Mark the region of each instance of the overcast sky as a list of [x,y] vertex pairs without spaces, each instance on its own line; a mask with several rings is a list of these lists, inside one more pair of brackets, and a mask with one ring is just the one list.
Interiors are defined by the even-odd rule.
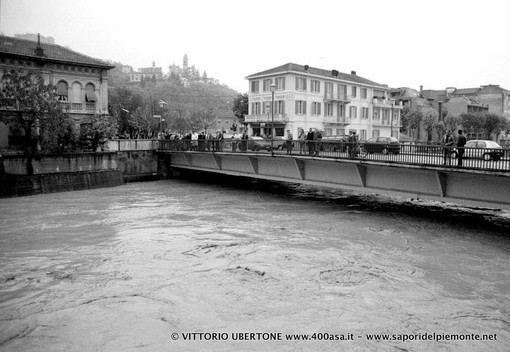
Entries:
[[138,68],[151,66],[153,61],[167,73],[169,65],[174,63],[182,67],[182,56],[187,53],[190,65],[240,92],[248,92],[246,76],[290,62],[349,73],[353,70],[362,77],[393,87],[410,87],[416,89],[423,85],[424,89],[443,89],[447,87],[468,88],[489,84],[497,84],[510,90],[510,0],[431,0],[423,1],[401,0],[329,0],[299,1],[275,0],[179,0],[0,0],[0,31],[5,35],[32,33],[55,37],[55,43],[96,58],[115,61]]

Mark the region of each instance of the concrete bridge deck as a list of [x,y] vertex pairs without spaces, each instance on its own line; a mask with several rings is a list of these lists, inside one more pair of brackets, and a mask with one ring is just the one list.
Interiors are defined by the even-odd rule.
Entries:
[[170,169],[186,169],[271,180],[331,187],[357,191],[364,193],[375,193],[423,199],[427,199],[476,206],[505,209],[510,209],[510,173],[506,171],[494,171],[445,167],[438,165],[420,165],[361,159],[341,159],[324,156],[319,157],[263,153],[204,152],[188,151],[161,150],[157,153],[165,159]]

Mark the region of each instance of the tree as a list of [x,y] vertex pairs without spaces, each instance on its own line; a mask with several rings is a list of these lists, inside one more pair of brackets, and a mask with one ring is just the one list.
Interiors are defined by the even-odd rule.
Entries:
[[483,127],[485,123],[485,115],[477,113],[464,113],[460,115],[462,125],[466,132],[471,133],[477,136],[483,133],[484,129]]
[[91,149],[95,152],[98,148],[102,148],[104,144],[109,139],[111,139],[117,136],[118,124],[116,120],[113,116],[109,115],[95,115],[89,119],[89,126],[86,131],[82,134],[81,139],[82,145],[87,148]]
[[45,85],[41,74],[12,70],[5,72],[1,79],[0,105],[5,112],[0,116],[0,120],[15,129],[17,128],[22,130],[24,134],[25,146],[30,154],[41,149],[41,143],[43,138],[51,138],[55,130],[51,131],[50,126],[54,126],[53,119],[60,124],[68,118],[63,112],[57,96],[56,87],[52,85]]
[[422,118],[422,123],[426,132],[427,132],[427,140],[429,143],[432,139],[432,134],[435,125],[438,120],[436,115],[434,113],[430,113],[428,114]]
[[419,138],[419,129],[423,116],[422,112],[416,109],[412,109],[405,107],[402,112],[401,118],[402,124],[402,129],[406,131],[411,137],[415,139]]
[[234,114],[239,120],[240,122],[244,122],[244,117],[249,114],[247,113],[249,112],[248,105],[248,95],[249,94],[246,93],[242,94],[238,94],[236,98],[234,99],[233,106],[232,111],[233,109]]
[[486,113],[485,115],[484,124],[483,126],[487,134],[488,138],[490,138],[494,134],[498,134],[505,129],[506,125],[506,120],[500,116],[496,114],[492,113]]

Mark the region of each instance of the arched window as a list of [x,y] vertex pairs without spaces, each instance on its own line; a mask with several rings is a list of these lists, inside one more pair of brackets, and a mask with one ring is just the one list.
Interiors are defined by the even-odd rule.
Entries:
[[72,102],[75,103],[81,103],[82,101],[82,87],[80,83],[76,82],[72,84]]
[[59,81],[57,85],[57,90],[58,100],[61,101],[68,101],[68,84],[64,81]]
[[86,86],[86,91],[85,95],[86,99],[86,102],[96,102],[97,100],[95,93],[95,87],[93,84],[89,83]]

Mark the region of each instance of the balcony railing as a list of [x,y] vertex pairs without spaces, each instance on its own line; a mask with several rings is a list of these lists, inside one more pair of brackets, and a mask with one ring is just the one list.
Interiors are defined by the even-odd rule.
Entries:
[[96,109],[96,103],[94,102],[87,102],[86,105],[86,111],[89,113],[94,113]]
[[325,93],[324,97],[324,101],[327,102],[335,102],[344,103],[346,104],[351,102],[351,97],[347,95],[343,94],[336,94]]
[[76,102],[60,101],[63,110],[66,111],[78,112],[95,113],[96,111],[96,103],[94,102],[80,103],[82,102]]
[[332,116],[325,116],[324,119],[324,123],[329,124],[341,124],[345,125],[350,124],[350,120],[348,117]]
[[[252,123],[267,122],[271,122],[272,118],[271,113],[267,114],[247,115],[245,117],[245,122]],[[275,113],[274,116],[274,122],[288,122],[289,120],[287,114],[279,114]]]

